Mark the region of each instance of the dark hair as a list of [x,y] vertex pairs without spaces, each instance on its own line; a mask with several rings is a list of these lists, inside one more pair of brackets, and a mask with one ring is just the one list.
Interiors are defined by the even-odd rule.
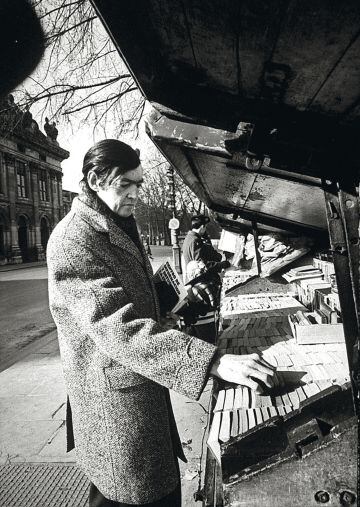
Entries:
[[83,178],[80,183],[83,188],[88,186],[87,177],[90,170],[94,171],[98,177],[100,184],[104,184],[106,181],[111,169],[118,166],[121,174],[133,169],[134,169],[140,165],[139,152],[135,150],[125,143],[114,139],[106,139],[96,143],[95,145],[88,150],[84,157],[82,170],[83,174]]

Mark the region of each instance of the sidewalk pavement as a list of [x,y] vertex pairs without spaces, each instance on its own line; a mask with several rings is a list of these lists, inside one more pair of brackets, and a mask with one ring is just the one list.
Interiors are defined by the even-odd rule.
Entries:
[[[82,507],[87,505],[87,480],[75,465],[75,451],[65,453],[65,405],[66,395],[63,379],[56,330],[24,348],[15,364],[3,370],[0,375],[0,505],[7,507]],[[195,506],[193,494],[197,489],[201,462],[202,472],[201,479],[204,480],[205,442],[204,438],[211,387],[209,382],[199,402],[192,402],[186,398],[175,393],[171,393],[175,415],[188,463],[180,464],[184,507]]]
[[[167,245],[150,245],[153,256],[152,263],[154,271],[166,260],[172,260],[172,247]],[[30,262],[15,264],[10,264],[0,265],[0,272],[12,271],[15,270],[31,268],[42,267],[48,265],[44,259],[43,261]]]
[[47,265],[46,261],[39,261],[35,262],[31,262],[15,264],[9,264],[1,265],[0,268],[0,272],[3,272],[16,270],[29,268],[34,267],[42,267]]

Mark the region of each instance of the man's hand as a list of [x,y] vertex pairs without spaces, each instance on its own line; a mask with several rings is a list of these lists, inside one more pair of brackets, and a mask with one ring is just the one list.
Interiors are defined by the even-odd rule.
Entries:
[[263,392],[261,385],[262,384],[268,387],[273,387],[273,383],[272,378],[275,372],[275,367],[270,364],[257,354],[253,353],[248,355],[240,355],[226,354],[218,357],[215,361],[211,369],[211,374],[220,378],[223,380],[237,384],[244,385],[258,392]]

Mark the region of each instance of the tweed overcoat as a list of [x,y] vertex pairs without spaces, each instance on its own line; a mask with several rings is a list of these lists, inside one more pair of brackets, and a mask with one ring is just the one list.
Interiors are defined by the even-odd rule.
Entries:
[[144,250],[140,251],[111,218],[100,213],[77,197],[69,213],[55,228],[48,242],[47,257],[49,276],[49,296],[50,308],[57,328],[65,381],[71,405],[76,454],[78,463],[104,496],[114,501],[139,504],[152,502],[170,493],[179,484],[174,455],[181,456],[181,446],[172,412],[168,389],[172,389],[193,399],[198,399],[206,382],[216,347],[176,330],[164,330],[158,322],[159,316],[157,298],[152,278],[152,270]]

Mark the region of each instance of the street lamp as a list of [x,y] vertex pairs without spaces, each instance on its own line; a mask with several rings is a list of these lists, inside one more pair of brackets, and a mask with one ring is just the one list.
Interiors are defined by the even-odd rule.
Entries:
[[175,187],[174,170],[171,164],[166,171],[167,179],[167,193],[168,191],[167,200],[168,206],[172,214],[172,217],[169,222],[169,227],[171,235],[171,240],[173,255],[173,262],[175,270],[180,274],[182,273],[181,262],[181,252],[180,247],[178,241],[179,221],[176,217],[175,200]]

